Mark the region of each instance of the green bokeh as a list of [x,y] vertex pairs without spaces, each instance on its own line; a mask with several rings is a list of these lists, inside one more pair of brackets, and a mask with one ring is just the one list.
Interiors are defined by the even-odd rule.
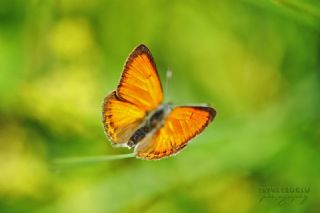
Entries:
[[[49,0],[15,1],[3,0],[0,4],[0,212],[228,212],[317,212],[320,208],[320,149],[319,84],[320,54],[320,4],[315,0],[268,0],[170,1],[166,0],[150,1]],[[176,156],[158,161],[145,161],[132,158],[110,161],[72,165],[52,164],[53,158],[129,154],[130,150],[111,147],[104,134],[101,119],[101,107],[104,97],[116,87],[125,60],[131,50],[140,43],[146,44],[152,52],[164,85],[166,69],[173,69],[173,78],[170,82],[169,99],[177,105],[195,103],[210,103],[217,111],[217,116],[213,123],[182,152]],[[307,195],[306,200],[300,204],[301,198],[287,199],[282,204],[277,198],[260,200],[266,194],[261,192],[262,187],[307,187],[311,191],[307,193],[273,193],[274,196],[286,196]]]

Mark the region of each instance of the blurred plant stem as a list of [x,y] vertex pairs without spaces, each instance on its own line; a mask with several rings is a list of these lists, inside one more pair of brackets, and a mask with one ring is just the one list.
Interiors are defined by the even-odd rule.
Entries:
[[128,158],[135,157],[135,154],[133,153],[128,153],[130,154],[111,155],[96,156],[80,157],[61,158],[59,158],[53,159],[53,163],[58,165],[69,164],[77,164],[90,163],[94,163],[106,161],[117,160],[124,159]]
[[309,5],[305,3],[293,1],[287,0],[273,0],[280,5],[288,8],[292,10],[294,10],[298,12],[302,12],[303,13],[308,14],[316,18],[320,18],[320,9],[316,7]]

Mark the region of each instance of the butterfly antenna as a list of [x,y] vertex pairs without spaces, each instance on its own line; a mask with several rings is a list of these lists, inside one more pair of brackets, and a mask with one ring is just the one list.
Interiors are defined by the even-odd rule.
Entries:
[[171,80],[172,76],[172,72],[169,68],[166,73],[166,83],[165,87],[166,85],[165,90],[165,98],[167,101],[168,102],[170,101],[169,92],[169,81]]

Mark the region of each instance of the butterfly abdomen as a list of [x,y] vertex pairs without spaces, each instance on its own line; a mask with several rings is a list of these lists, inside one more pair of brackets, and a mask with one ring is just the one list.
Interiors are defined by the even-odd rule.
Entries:
[[149,127],[146,125],[142,127],[135,131],[133,135],[130,138],[127,144],[129,147],[133,147],[140,141],[151,131]]

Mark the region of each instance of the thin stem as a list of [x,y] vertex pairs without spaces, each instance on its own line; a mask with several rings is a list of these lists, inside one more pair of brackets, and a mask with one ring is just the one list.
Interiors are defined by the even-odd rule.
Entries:
[[123,159],[134,157],[135,157],[135,154],[133,153],[129,153],[129,154],[111,155],[95,156],[83,157],[79,157],[61,158],[57,158],[53,160],[53,163],[56,164],[74,164],[89,163],[93,163],[107,161]]

